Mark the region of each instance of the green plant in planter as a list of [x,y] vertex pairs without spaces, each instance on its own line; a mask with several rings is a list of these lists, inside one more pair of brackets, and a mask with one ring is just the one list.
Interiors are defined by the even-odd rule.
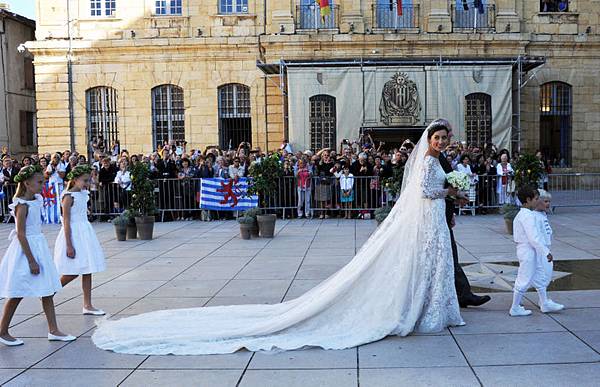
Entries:
[[515,186],[517,190],[522,187],[529,185],[535,187],[537,187],[541,177],[544,173],[543,164],[532,154],[522,154],[521,157],[512,166],[515,172],[514,178],[515,180]]
[[391,211],[393,207],[386,206],[385,207],[381,207],[375,210],[374,215],[375,218],[378,224],[381,224],[387,217]]
[[132,182],[132,200],[129,209],[132,214],[137,217],[144,216],[154,216],[157,212],[154,195],[154,190],[155,186],[154,181],[150,179],[150,171],[148,167],[145,163],[139,162],[132,165],[130,171]]
[[383,186],[389,193],[392,198],[396,199],[400,193],[402,188],[403,177],[404,171],[404,166],[398,166],[393,168],[393,176],[383,179]]
[[283,168],[280,161],[280,157],[277,153],[264,157],[260,162],[256,162],[251,165],[249,169],[249,175],[252,179],[252,180],[248,188],[248,195],[258,195],[261,209],[262,208],[266,207],[266,199],[267,194],[272,194],[277,192],[279,187],[280,178],[283,174]]
[[259,214],[260,216],[262,212],[260,208],[250,208],[252,209],[245,210],[243,213],[244,216],[248,216],[251,217],[256,220],[256,218]]
[[240,216],[242,217],[238,217],[237,220],[239,224],[252,225],[254,224],[255,220],[253,217],[249,216]]
[[128,209],[124,211],[123,212],[121,215],[122,216],[127,220],[128,224],[135,224],[135,215],[132,210]]
[[112,219],[111,222],[114,226],[127,226],[127,225],[129,221],[123,214],[120,215]]

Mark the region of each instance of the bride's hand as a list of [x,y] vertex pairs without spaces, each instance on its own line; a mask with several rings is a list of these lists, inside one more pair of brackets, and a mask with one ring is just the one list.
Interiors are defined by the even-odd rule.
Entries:
[[455,188],[451,186],[449,187],[448,188],[448,193],[447,195],[452,197],[456,197],[457,196],[459,191]]

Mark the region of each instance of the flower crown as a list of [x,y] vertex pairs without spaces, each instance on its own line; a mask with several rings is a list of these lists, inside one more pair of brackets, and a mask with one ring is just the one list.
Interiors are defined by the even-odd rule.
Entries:
[[91,167],[88,165],[78,165],[70,171],[67,175],[67,180],[72,180],[86,174],[91,174]]
[[27,166],[20,169],[19,173],[15,176],[14,180],[16,183],[20,183],[30,179],[33,176],[38,173],[42,173],[42,168],[38,165],[29,165],[31,166]]

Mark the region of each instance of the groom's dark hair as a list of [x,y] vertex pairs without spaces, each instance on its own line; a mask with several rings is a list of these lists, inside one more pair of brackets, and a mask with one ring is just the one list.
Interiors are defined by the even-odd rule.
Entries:
[[539,196],[539,191],[534,187],[530,185],[525,185],[518,190],[517,195],[519,201],[523,204],[527,203],[527,199],[533,199],[536,197],[534,196]]

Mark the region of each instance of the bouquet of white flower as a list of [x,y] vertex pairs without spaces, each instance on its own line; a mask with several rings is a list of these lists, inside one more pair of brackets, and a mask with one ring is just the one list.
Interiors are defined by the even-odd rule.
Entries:
[[446,175],[447,180],[450,185],[460,191],[469,191],[471,183],[470,179],[468,175],[464,173],[456,171],[452,171]]

